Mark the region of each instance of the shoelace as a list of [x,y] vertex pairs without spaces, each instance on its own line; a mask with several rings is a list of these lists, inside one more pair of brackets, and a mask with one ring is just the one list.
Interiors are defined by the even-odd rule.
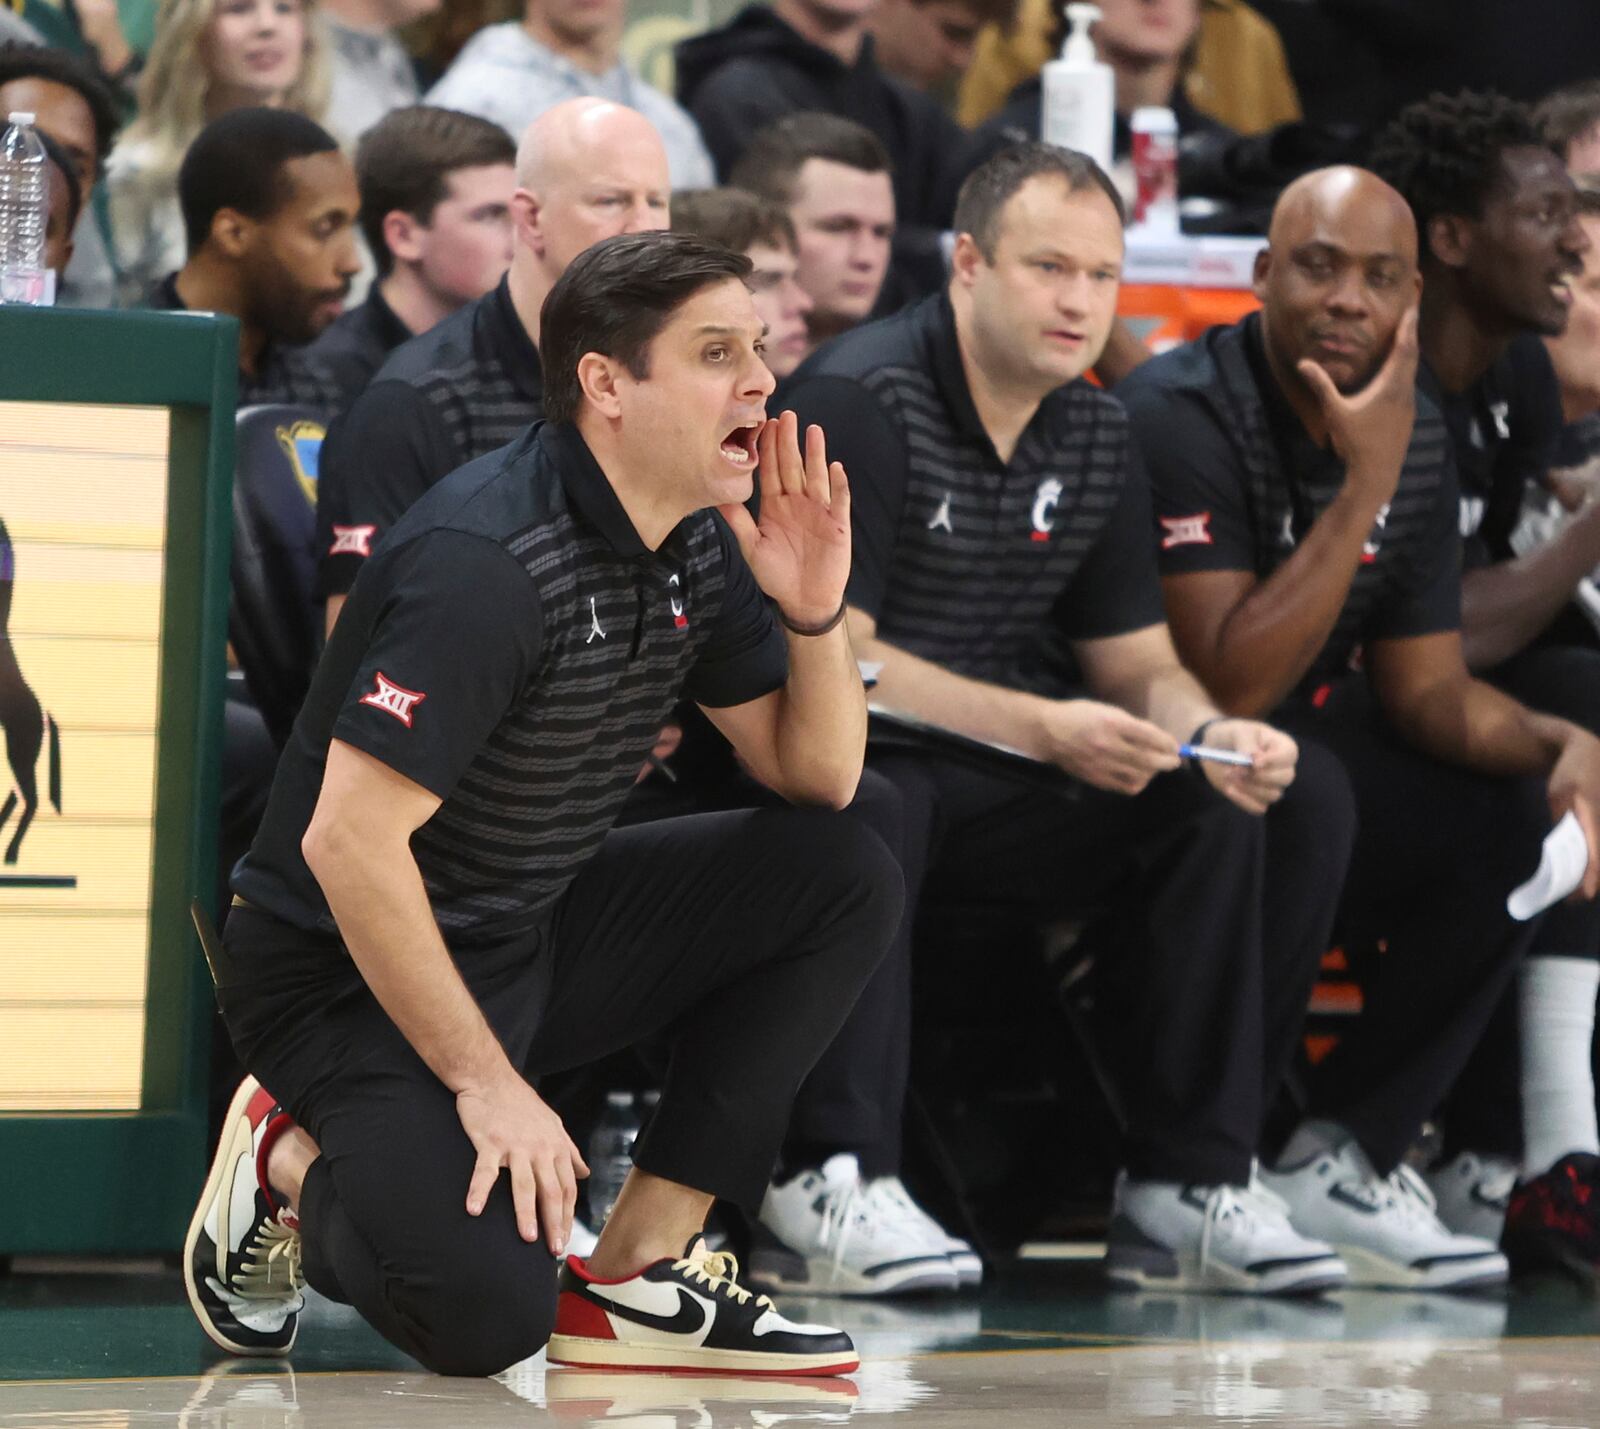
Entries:
[[[298,1231],[282,1224],[276,1216],[259,1226],[254,1240],[245,1253],[244,1263],[231,1279],[230,1288],[243,1299],[278,1300],[298,1292],[304,1283],[301,1259],[301,1239]],[[288,1282],[286,1290],[281,1283],[285,1276]]]
[[1281,1218],[1279,1208],[1282,1204],[1279,1198],[1253,1184],[1244,1188],[1228,1185],[1215,1186],[1207,1195],[1203,1214],[1199,1261],[1202,1276],[1210,1266],[1213,1231],[1226,1220],[1244,1216],[1252,1224],[1264,1219]]
[[832,1268],[836,1274],[841,1267],[855,1229],[863,1220],[863,1207],[869,1195],[858,1177],[848,1185],[830,1190],[823,1198],[822,1212],[821,1242],[825,1247],[832,1242]]
[[[753,1292],[737,1283],[739,1268],[737,1259],[730,1251],[706,1252],[702,1257],[680,1260],[674,1263],[674,1270],[693,1276],[696,1281],[711,1288],[713,1292],[722,1291],[741,1306],[752,1300]],[[769,1296],[755,1296],[756,1307],[760,1309],[776,1309]]]
[[1407,1218],[1414,1221],[1424,1221],[1433,1226],[1438,1226],[1437,1200],[1425,1181],[1409,1164],[1401,1163],[1387,1176],[1379,1180],[1377,1184],[1388,1192],[1390,1203]]

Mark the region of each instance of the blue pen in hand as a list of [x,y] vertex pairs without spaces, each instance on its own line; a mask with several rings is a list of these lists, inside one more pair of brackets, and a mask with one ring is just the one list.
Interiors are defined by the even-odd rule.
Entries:
[[1185,759],[1206,760],[1232,766],[1247,768],[1254,767],[1254,757],[1229,750],[1204,745],[1182,744],[1179,748],[1180,757]]

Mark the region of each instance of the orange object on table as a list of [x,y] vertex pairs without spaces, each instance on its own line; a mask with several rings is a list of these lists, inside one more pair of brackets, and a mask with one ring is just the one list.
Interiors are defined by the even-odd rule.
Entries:
[[1158,353],[1195,339],[1212,326],[1232,323],[1259,307],[1258,299],[1248,290],[1157,284],[1124,284],[1119,295],[1118,312],[1140,339]]

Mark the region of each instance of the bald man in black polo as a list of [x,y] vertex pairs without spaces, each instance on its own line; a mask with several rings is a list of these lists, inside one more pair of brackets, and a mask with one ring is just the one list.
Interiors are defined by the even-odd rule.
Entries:
[[[1504,1281],[1508,1265],[1491,1239],[1450,1232],[1403,1155],[1465,1064],[1535,931],[1509,917],[1505,898],[1538,864],[1539,844],[1554,818],[1571,808],[1591,831],[1600,784],[1600,743],[1578,726],[1531,711],[1469,673],[1462,656],[1456,466],[1442,413],[1417,386],[1417,235],[1410,210],[1396,190],[1361,169],[1337,168],[1307,176],[1284,193],[1255,280],[1264,311],[1151,362],[1116,389],[1131,415],[1155,493],[1163,583],[1177,648],[1226,709],[1280,720],[1303,740],[1331,746],[1349,775],[1360,810],[1357,844],[1341,912],[1343,934],[1387,944],[1365,981],[1363,1017],[1312,1081],[1312,1111],[1265,1179],[1288,1202],[1295,1225],[1339,1248],[1358,1283],[1447,1290]],[[1592,860],[1584,891],[1594,894],[1600,864]]]

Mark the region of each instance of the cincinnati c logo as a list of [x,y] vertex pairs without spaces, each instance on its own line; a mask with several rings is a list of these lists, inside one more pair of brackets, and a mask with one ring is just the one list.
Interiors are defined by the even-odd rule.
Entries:
[[428,697],[423,693],[408,690],[391,681],[381,672],[377,672],[375,678],[375,688],[361,697],[360,704],[381,710],[392,716],[409,729],[413,724],[413,709]]
[[350,554],[367,557],[371,556],[371,542],[376,530],[376,525],[358,525],[352,526],[334,524],[332,528],[334,538],[327,555]]
[[1055,478],[1046,478],[1038,487],[1031,514],[1032,530],[1031,539],[1036,542],[1048,542],[1052,530],[1054,514],[1063,492],[1062,482]]

